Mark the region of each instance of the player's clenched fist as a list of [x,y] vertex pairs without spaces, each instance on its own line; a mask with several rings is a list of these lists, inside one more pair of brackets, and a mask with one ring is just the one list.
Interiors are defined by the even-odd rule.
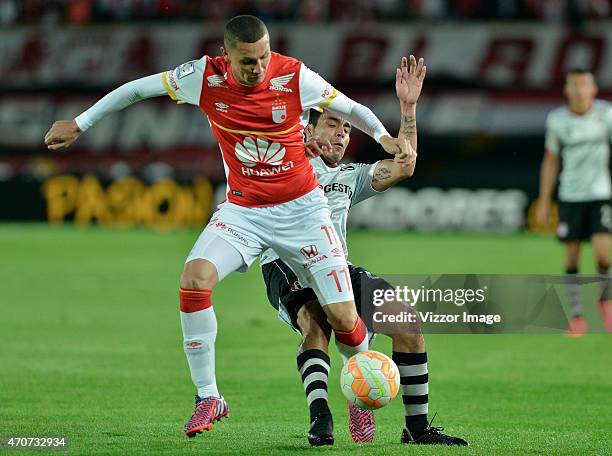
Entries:
[[380,138],[380,143],[384,150],[388,153],[394,155],[400,153],[408,154],[409,152],[408,145],[409,147],[408,141],[404,138],[394,138],[390,136],[384,136]]
[[417,154],[408,142],[408,153],[403,152],[395,154],[393,161],[398,164],[403,168],[407,168],[411,166],[416,162]]
[[45,135],[44,141],[48,148],[48,149],[55,150],[66,148],[70,146],[79,136],[81,132],[75,120],[69,120],[65,121],[56,121]]

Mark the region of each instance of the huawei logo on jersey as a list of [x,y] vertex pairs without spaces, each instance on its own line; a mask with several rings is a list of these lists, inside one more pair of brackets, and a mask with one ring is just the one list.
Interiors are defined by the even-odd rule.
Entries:
[[293,89],[286,88],[285,85],[289,83],[293,77],[295,73],[285,75],[270,79],[270,83],[269,90],[288,92],[291,93]]
[[262,138],[257,138],[257,141],[250,137],[246,137],[243,144],[237,142],[235,148],[237,157],[246,167],[253,167],[257,164],[262,164],[274,166],[282,165],[286,150],[283,146],[282,149],[280,144],[276,142],[269,143],[268,141]]
[[[269,143],[266,139],[260,138],[254,139],[248,136],[241,145],[238,141],[235,146],[235,151],[237,158],[243,163],[242,172],[243,176],[271,176],[275,174],[279,174],[294,167],[293,160],[286,163],[282,163],[286,152],[286,149],[276,142]],[[263,165],[267,167],[258,169],[253,169],[257,165]]]
[[226,81],[227,77],[227,73],[223,74],[225,75],[212,75],[207,77],[208,84],[208,88],[209,87],[228,88],[227,87],[224,82]]

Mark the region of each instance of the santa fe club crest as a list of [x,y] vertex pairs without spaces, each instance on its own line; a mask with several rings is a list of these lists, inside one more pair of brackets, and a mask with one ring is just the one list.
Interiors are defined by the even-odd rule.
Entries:
[[275,123],[280,124],[284,122],[287,118],[287,109],[286,104],[278,95],[272,105],[272,118]]

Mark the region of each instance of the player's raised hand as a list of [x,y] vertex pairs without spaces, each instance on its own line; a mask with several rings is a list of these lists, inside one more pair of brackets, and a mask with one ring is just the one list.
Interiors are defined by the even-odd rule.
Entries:
[[79,136],[81,132],[75,120],[69,120],[65,121],[56,121],[45,135],[44,141],[49,150],[57,150],[69,147]]
[[421,92],[423,83],[426,73],[426,68],[423,57],[417,61],[414,55],[410,55],[409,59],[403,56],[401,60],[401,67],[396,69],[396,94],[400,101],[409,104],[416,104]]
[[331,150],[331,145],[329,141],[325,141],[315,138],[310,138],[305,142],[307,158],[311,159],[320,156],[324,152]]
[[404,138],[394,138],[390,136],[384,136],[380,138],[380,143],[384,150],[388,153],[393,155],[402,153],[407,155],[409,152],[409,145],[408,141]]

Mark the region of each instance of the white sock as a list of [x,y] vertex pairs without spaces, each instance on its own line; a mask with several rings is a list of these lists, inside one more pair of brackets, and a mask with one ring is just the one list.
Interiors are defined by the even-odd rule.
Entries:
[[215,371],[215,342],[217,331],[217,323],[215,314],[213,308],[210,307],[206,309],[190,313],[180,312],[182,330],[183,332],[183,345],[190,369],[193,382],[200,397],[206,397],[211,396],[220,397],[216,382]]
[[369,336],[369,332],[363,341],[360,345],[356,346],[349,346],[342,343],[337,340],[335,340],[336,347],[339,354],[342,359],[343,364],[347,362],[350,357],[362,351],[367,351],[369,347],[368,348]]

